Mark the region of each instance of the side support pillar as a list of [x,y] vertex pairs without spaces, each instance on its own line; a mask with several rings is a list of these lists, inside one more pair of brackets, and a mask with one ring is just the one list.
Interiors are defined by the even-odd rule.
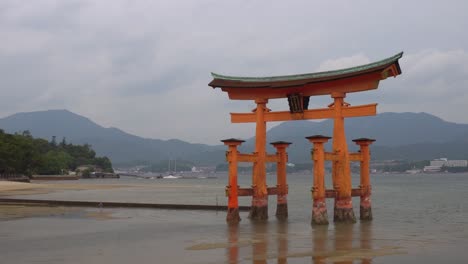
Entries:
[[287,200],[288,188],[286,174],[287,174],[286,169],[286,164],[288,159],[286,149],[291,143],[282,141],[278,141],[276,142],[270,143],[275,147],[277,151],[276,156],[277,154],[277,204],[276,217],[279,219],[286,219],[288,216],[288,209]]
[[324,144],[331,138],[326,136],[318,135],[306,137],[313,145],[312,154],[312,159],[314,164],[313,177],[312,198],[313,199],[312,216],[311,225],[325,225],[329,223],[328,221],[327,210],[325,199],[325,182],[324,178],[325,174],[325,165]]
[[223,143],[228,146],[228,150],[226,154],[226,158],[228,162],[229,166],[229,184],[226,188],[226,194],[228,197],[228,210],[226,220],[229,223],[238,223],[241,219],[239,215],[238,194],[237,167],[238,169],[238,154],[237,147],[242,144],[243,140],[234,139],[230,139],[222,140]]
[[361,191],[360,198],[360,220],[372,220],[371,198],[370,171],[370,153],[369,146],[376,140],[365,138],[362,138],[353,140],[356,144],[360,146],[361,159],[360,164],[360,186]]
[[333,185],[337,195],[335,198],[334,213],[334,222],[349,222],[353,223],[356,222],[352,204],[351,188],[352,190],[351,181],[351,174],[348,150],[346,141],[344,124],[343,107],[347,107],[347,105],[344,101],[345,93],[331,93],[334,100],[333,107],[335,113],[334,120],[333,145],[333,151],[336,156],[336,160],[333,161],[332,171]]
[[265,114],[268,110],[266,106],[268,99],[255,99],[257,106],[255,110],[256,118],[255,152],[257,153],[257,160],[254,164],[253,169],[253,193],[251,211],[250,209],[249,218],[253,220],[266,220],[268,217],[268,195],[266,181],[266,168],[265,164],[266,158],[266,127]]

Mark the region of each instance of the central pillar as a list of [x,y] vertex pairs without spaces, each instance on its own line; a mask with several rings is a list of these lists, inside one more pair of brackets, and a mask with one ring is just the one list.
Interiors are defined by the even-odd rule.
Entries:
[[334,222],[356,222],[356,220],[353,209],[351,191],[352,188],[351,183],[351,175],[348,151],[345,134],[344,120],[343,113],[343,109],[346,105],[344,101],[345,94],[341,92],[332,93],[334,113],[333,151],[336,157],[333,163],[332,170],[333,186],[336,192],[334,208]]
[[286,169],[287,157],[286,148],[292,143],[281,141],[277,141],[277,142],[270,143],[275,147],[277,151],[276,156],[277,154],[277,204],[276,217],[279,219],[286,219],[288,216],[288,207],[287,200],[288,188],[286,174],[287,174]]
[[260,98],[255,100],[257,106],[255,110],[256,120],[255,152],[257,156],[256,162],[254,163],[253,170],[253,186],[252,184],[253,192],[252,204],[250,212],[249,218],[253,220],[266,220],[268,217],[268,196],[266,180],[266,168],[265,164],[266,158],[266,131],[265,112],[268,111],[266,105],[269,100]]

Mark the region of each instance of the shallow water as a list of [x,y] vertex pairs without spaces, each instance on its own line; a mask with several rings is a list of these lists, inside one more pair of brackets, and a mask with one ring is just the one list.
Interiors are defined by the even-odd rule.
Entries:
[[[468,174],[372,175],[373,194],[372,198],[374,219],[371,223],[357,223],[353,225],[331,225],[311,228],[311,175],[293,174],[289,176],[289,218],[287,222],[278,222],[274,216],[276,206],[274,197],[270,197],[270,219],[265,223],[254,223],[248,220],[246,211],[241,213],[242,222],[236,226],[230,226],[225,223],[225,212],[183,211],[168,210],[89,208],[28,215],[0,221],[0,247],[1,263],[127,263],[135,261],[157,263],[442,263],[467,263],[468,256]],[[83,180],[78,183],[110,184],[138,184],[138,186],[114,189],[57,191],[47,194],[25,195],[14,197],[102,201],[208,204],[226,204],[223,190],[228,178],[224,175],[216,179],[172,179],[138,180],[129,178],[106,180]],[[250,186],[250,175],[240,175],[240,186],[245,187]],[[355,215],[359,214],[359,199],[354,199]],[[332,201],[328,200],[329,221],[332,219]],[[242,198],[240,203],[247,206],[250,202],[249,198]],[[269,176],[269,185],[275,185],[274,176]],[[358,185],[358,177],[354,177],[354,186]]]

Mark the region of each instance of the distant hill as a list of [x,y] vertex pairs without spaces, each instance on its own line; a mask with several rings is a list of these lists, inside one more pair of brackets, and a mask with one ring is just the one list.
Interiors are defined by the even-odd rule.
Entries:
[[193,144],[176,139],[168,140],[148,139],[129,134],[117,128],[105,128],[95,123],[89,119],[66,110],[50,110],[24,113],[18,113],[0,120],[0,128],[10,133],[29,130],[34,137],[39,137],[50,140],[54,135],[59,142],[64,136],[67,141],[77,144],[82,144],[87,143],[91,145],[98,155],[108,156],[114,163],[123,163],[137,161],[155,161],[171,159],[187,159],[202,164],[210,164],[223,162],[224,157],[224,149],[221,150],[221,146],[217,147],[201,144]]
[[[357,150],[357,146],[350,140],[363,137],[373,138],[377,140],[372,147],[373,159],[409,159],[413,160],[430,159],[441,157],[468,159],[468,124],[459,124],[445,121],[435,116],[425,113],[383,113],[370,117],[349,118],[345,120],[345,129],[350,150]],[[325,120],[320,122],[308,121],[302,121],[284,122],[268,131],[267,142],[282,140],[291,142],[289,157],[291,161],[302,162],[307,162],[311,160],[303,153],[310,153],[311,145],[304,137],[319,134],[333,136],[333,120]],[[254,144],[254,138],[250,138],[244,145],[243,151],[252,151]],[[273,152],[273,148],[269,147],[269,151]]]
[[[347,138],[351,139],[363,137],[377,138],[376,145],[391,146],[398,146],[418,143],[435,142],[443,142],[465,138],[468,132],[468,124],[460,124],[447,122],[435,116],[425,113],[410,113],[383,113],[376,116],[353,118],[347,118],[345,122]],[[333,130],[333,120],[326,120],[321,122],[305,121],[300,121],[283,123],[271,129],[268,134],[273,140],[282,139],[286,139],[290,131],[294,131],[294,137],[301,136],[299,137],[315,134],[320,134],[332,136]]]
[[375,160],[384,160],[388,159],[403,160],[432,160],[430,159],[445,157],[451,159],[459,159],[468,160],[468,142],[464,141],[449,141],[442,143],[420,143],[394,147],[382,146],[377,145],[371,148],[372,154],[372,158]]
[[[200,165],[213,165],[224,162],[225,147],[221,145],[215,146],[200,144],[193,144],[176,139],[168,140],[148,139],[129,134],[117,128],[105,128],[84,117],[65,110],[50,110],[44,111],[15,114],[0,120],[0,128],[10,133],[29,130],[33,136],[50,140],[53,135],[60,141],[64,136],[68,141],[77,144],[89,143],[99,155],[109,156],[113,163],[126,163],[138,161],[153,162],[170,159],[182,159],[192,161]],[[454,159],[468,159],[468,125],[448,122],[427,113],[383,113],[373,117],[350,118],[345,121],[350,150],[355,150],[354,144],[350,141],[355,138],[368,137],[378,139],[371,148],[373,159],[400,159],[419,160],[443,157]],[[293,142],[289,149],[289,161],[298,163],[310,162],[310,154],[311,145],[304,137],[317,134],[332,136],[333,120],[325,120],[320,122],[304,121],[284,122],[268,131],[268,142],[280,140]],[[250,138],[243,144],[241,151],[249,152],[253,150],[254,139]],[[274,149],[269,146],[268,152],[274,153]]]

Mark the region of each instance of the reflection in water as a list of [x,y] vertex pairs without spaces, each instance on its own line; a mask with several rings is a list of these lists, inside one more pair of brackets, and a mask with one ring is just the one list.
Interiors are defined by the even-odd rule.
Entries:
[[239,235],[239,227],[238,223],[233,223],[228,225],[228,237],[229,241],[228,252],[227,257],[228,255],[228,263],[238,263],[239,257],[239,247],[238,243]]
[[[301,258],[311,257],[311,263],[315,264],[332,263],[348,264],[353,262],[367,264],[372,263],[372,258],[377,255],[372,254],[372,227],[370,223],[363,223],[354,225],[344,224],[335,224],[330,230],[328,226],[316,226],[305,238],[303,233],[291,232],[288,222],[277,221],[275,224],[254,222],[249,223],[250,232],[246,232],[244,238],[240,233],[240,229],[249,227],[236,224],[228,225],[228,239],[229,245],[227,249],[227,263],[249,263],[259,264],[274,263],[270,261],[276,258],[276,263],[283,264],[288,263],[288,259],[293,263]],[[293,241],[302,241],[296,248],[290,244]],[[246,247],[247,252],[240,253],[240,247]],[[250,246],[251,248],[251,255],[247,253]],[[244,243],[249,240],[248,244]]]
[[252,245],[252,257],[253,255],[252,262],[254,264],[267,264],[267,258],[268,236],[268,222],[251,222],[252,232],[251,230],[253,244]]
[[[360,226],[360,247],[365,250],[371,250],[372,248],[372,229],[371,222],[362,222]],[[371,258],[363,258],[362,261],[363,264],[368,264],[372,263],[372,262]]]
[[[354,225],[348,224],[335,224],[335,228],[334,249],[338,252],[344,252],[352,250],[353,236],[353,229]],[[335,263],[342,264],[352,264],[354,260],[344,259],[346,260],[335,261]]]
[[287,221],[278,221],[276,227],[278,248],[277,253],[278,251],[277,263],[280,264],[284,264],[288,263],[287,259],[288,251],[288,225]]
[[324,225],[317,225],[319,226],[315,226],[313,231],[312,238],[313,241],[312,246],[313,246],[312,263],[316,264],[320,264],[325,263],[325,259],[327,250],[328,234],[328,226]]

